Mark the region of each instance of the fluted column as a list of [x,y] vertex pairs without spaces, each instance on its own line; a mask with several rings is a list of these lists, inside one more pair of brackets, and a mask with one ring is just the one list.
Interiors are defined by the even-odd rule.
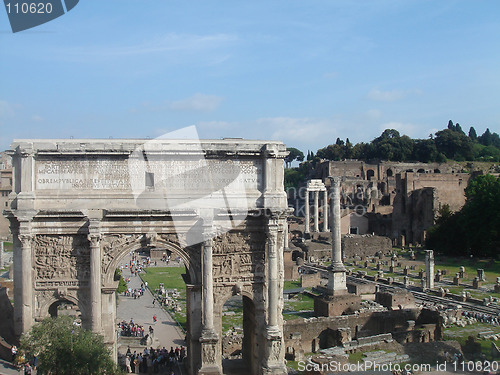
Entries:
[[304,233],[310,233],[310,226],[309,222],[310,218],[310,214],[309,197],[309,191],[306,187],[305,202],[305,228]]
[[332,264],[330,268],[330,275],[328,285],[328,291],[331,295],[347,293],[346,280],[346,270],[342,261],[341,238],[341,223],[340,200],[340,187],[341,177],[330,177],[331,181],[332,193],[331,205],[332,209],[332,221],[331,225],[332,239]]
[[101,292],[102,284],[102,276],[101,265],[102,261],[100,239],[101,241],[101,236],[97,228],[93,228],[91,223],[88,238],[90,245],[90,299],[91,303],[90,316],[90,327],[92,331],[100,333],[102,329],[102,296]]
[[317,191],[314,191],[314,232],[319,232],[319,191],[315,190]]
[[323,194],[324,198],[323,203],[323,232],[327,232],[329,230],[328,221],[329,212],[328,209],[328,191],[324,189]]

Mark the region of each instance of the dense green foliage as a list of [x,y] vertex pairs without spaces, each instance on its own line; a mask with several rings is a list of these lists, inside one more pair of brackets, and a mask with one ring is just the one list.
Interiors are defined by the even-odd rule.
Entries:
[[[337,137],[336,142],[317,151],[316,156],[323,159],[336,161],[345,159],[405,161],[434,162],[443,162],[447,160],[466,161],[490,161],[495,162],[500,161],[500,136],[496,133],[491,133],[488,128],[481,136],[477,136],[476,130],[471,127],[467,136],[459,124],[454,125],[451,119],[446,129],[437,132],[426,139],[413,139],[405,135],[401,135],[396,129],[387,129],[370,143],[359,143],[353,146],[347,138],[346,143]],[[310,154],[306,160],[312,160],[314,154]]]
[[116,292],[120,294],[126,291],[128,288],[127,282],[124,280],[120,270],[116,268],[114,278],[115,281],[119,280],[119,283]]
[[465,191],[466,202],[462,209],[455,213],[451,213],[448,207],[443,206],[439,213],[439,217],[435,226],[429,229],[426,245],[440,252],[448,254],[469,254],[477,256],[498,256],[500,248],[500,179],[489,174],[472,179]]
[[56,318],[47,318],[33,326],[31,331],[21,337],[21,349],[30,355],[38,354],[38,362],[37,371],[38,375],[46,374],[59,375],[122,374],[114,363],[101,335],[74,325],[74,320],[69,315]]

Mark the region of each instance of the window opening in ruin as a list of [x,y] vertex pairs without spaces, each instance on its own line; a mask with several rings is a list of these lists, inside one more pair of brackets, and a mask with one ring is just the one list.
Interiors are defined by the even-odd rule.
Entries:
[[349,233],[352,234],[359,234],[359,228],[357,227],[350,227]]

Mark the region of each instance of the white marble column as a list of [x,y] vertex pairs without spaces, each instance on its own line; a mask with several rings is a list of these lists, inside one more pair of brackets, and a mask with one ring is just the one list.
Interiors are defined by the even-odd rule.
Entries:
[[328,283],[328,291],[330,295],[343,294],[347,292],[346,281],[346,270],[342,261],[341,236],[341,222],[340,199],[340,187],[341,177],[331,177],[332,199],[331,198],[332,216],[331,230],[332,234],[332,264],[330,268],[330,275]]
[[304,233],[310,233],[310,222],[309,224],[310,219],[310,215],[309,196],[309,191],[306,187],[305,202],[305,228]]
[[90,327],[92,331],[100,333],[102,329],[102,322],[101,318],[102,314],[102,294],[101,290],[102,286],[102,277],[101,264],[102,262],[100,241],[102,236],[98,232],[98,228],[93,228],[92,223],[89,227],[89,232],[88,239],[90,243],[90,300],[91,304],[90,315]]
[[314,232],[319,232],[319,191],[315,190],[317,191],[314,191]]
[[329,212],[328,209],[328,192],[329,191],[325,190],[323,192],[324,201],[323,199],[323,232],[327,232],[329,230],[328,221]]

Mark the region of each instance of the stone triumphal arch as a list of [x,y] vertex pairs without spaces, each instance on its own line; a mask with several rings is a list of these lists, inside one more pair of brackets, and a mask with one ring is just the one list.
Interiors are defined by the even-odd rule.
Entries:
[[14,239],[15,327],[17,333],[27,332],[34,322],[48,316],[50,308],[61,301],[73,302],[81,309],[83,326],[103,334],[116,354],[116,331],[115,270],[129,251],[145,248],[163,248],[178,254],[186,264],[187,311],[189,372],[195,374],[221,374],[221,326],[222,306],[231,295],[242,294],[244,302],[244,335],[242,352],[253,374],[285,374],[282,320],[283,252],[287,207],[283,184],[283,159],[286,155],[285,145],[279,142],[247,141],[237,139],[205,141],[193,140],[69,140],[15,140],[11,148],[15,180],[9,208],[4,213],[10,220]]

